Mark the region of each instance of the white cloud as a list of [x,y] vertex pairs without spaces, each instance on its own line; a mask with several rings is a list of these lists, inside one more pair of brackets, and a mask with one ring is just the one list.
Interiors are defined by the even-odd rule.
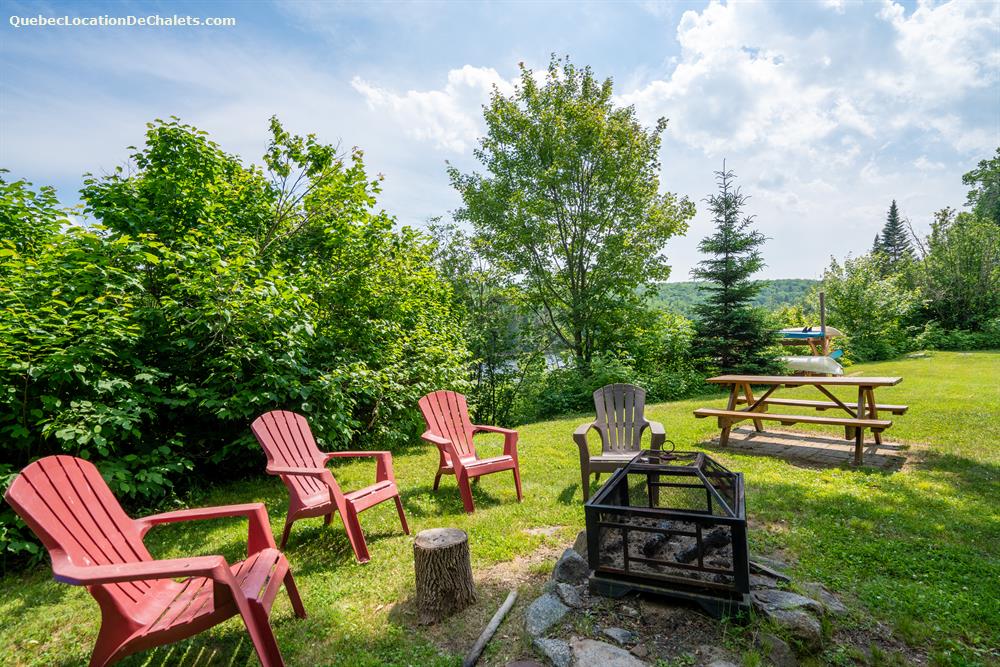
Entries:
[[508,95],[513,89],[514,83],[503,78],[495,69],[466,65],[461,68],[449,70],[444,88],[439,90],[421,91],[411,90],[400,94],[379,86],[357,76],[352,79],[351,86],[364,97],[370,109],[386,111],[394,122],[404,128],[409,136],[422,141],[430,141],[440,150],[462,154],[482,132],[482,105],[487,102],[494,87]]
[[930,160],[926,155],[921,155],[913,163],[916,168],[922,171],[937,171],[945,169],[946,165],[942,162]]

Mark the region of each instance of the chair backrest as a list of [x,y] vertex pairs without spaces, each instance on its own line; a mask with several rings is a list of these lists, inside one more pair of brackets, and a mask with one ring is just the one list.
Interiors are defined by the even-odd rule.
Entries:
[[426,395],[419,402],[419,406],[429,431],[433,434],[450,440],[454,445],[460,457],[477,456],[473,443],[473,426],[469,417],[466,398],[462,395],[452,391],[439,390]]
[[602,437],[603,451],[607,453],[618,453],[639,451],[642,429],[647,423],[644,416],[645,389],[629,384],[610,384],[593,392],[596,414],[595,424]]
[[[144,545],[139,528],[125,513],[95,466],[86,460],[66,455],[44,457],[28,465],[14,480],[5,494],[5,499],[40,539],[54,562],[66,562],[79,567],[140,562],[153,559]],[[99,588],[124,608],[136,603],[157,582],[140,581],[92,586],[92,594]]]
[[[289,411],[275,410],[261,415],[251,424],[251,429],[259,443],[265,451],[269,464],[286,467],[325,469],[324,457],[318,448],[305,417]],[[282,475],[282,479],[291,492],[299,493],[302,498],[328,489],[327,485],[314,477]]]

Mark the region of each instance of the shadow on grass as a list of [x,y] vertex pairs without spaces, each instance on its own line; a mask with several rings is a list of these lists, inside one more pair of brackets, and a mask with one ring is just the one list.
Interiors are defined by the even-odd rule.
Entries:
[[[443,477],[438,491],[434,491],[432,485],[424,484],[400,491],[406,513],[415,517],[435,517],[464,514],[465,510],[461,498],[460,493],[453,478]],[[473,499],[476,509],[484,509],[501,505],[508,502],[492,495],[483,489],[481,484],[474,481],[471,485]]]

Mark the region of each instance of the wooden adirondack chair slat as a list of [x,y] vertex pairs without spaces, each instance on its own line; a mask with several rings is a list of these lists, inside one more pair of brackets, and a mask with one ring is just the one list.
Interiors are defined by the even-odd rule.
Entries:
[[[371,559],[357,516],[359,512],[386,500],[394,500],[404,533],[410,534],[398,489],[392,471],[391,454],[387,452],[341,452],[334,454],[323,453],[319,450],[305,417],[292,412],[277,410],[263,414],[253,422],[251,429],[267,456],[269,473],[279,475],[289,492],[290,503],[280,544],[283,549],[287,542],[292,524],[300,518],[324,516],[327,524],[335,511],[340,514],[352,548],[358,561],[364,563]],[[345,495],[325,464],[332,456],[376,456],[379,460],[375,484]],[[297,469],[296,473],[283,473],[279,469]]]
[[[430,393],[420,399],[419,406],[427,427],[421,438],[436,445],[439,452],[439,465],[432,488],[437,491],[442,475],[455,474],[466,513],[471,513],[475,510],[470,483],[470,479],[483,475],[512,469],[519,503],[523,499],[520,478],[517,449],[517,432],[509,429],[473,424],[469,416],[466,398],[455,392],[442,390]],[[483,431],[501,432],[505,438],[503,455],[487,459],[479,459],[473,441],[474,433]]]
[[[580,425],[573,434],[573,438],[579,449],[584,501],[589,499],[590,475],[613,471],[622,466],[641,449],[642,434],[648,428],[651,432],[651,449],[660,449],[665,440],[665,433],[661,424],[646,420],[644,416],[645,392],[641,387],[625,384],[611,384],[596,390],[593,395],[596,417],[592,423]],[[591,429],[597,430],[601,438],[602,450],[600,455],[591,456],[587,442],[587,432]]]
[[[40,539],[51,557],[54,576],[59,581],[86,586],[102,609],[102,625],[89,663],[94,667],[107,665],[133,653],[192,636],[239,613],[243,618],[260,661],[266,667],[284,665],[267,617],[280,586],[284,583],[297,616],[306,616],[285,557],[275,548],[263,504],[256,504],[177,511],[138,519],[128,517],[93,464],[70,456],[49,456],[30,464],[13,480],[4,497]],[[147,530],[161,522],[246,515],[251,524],[248,559],[229,566],[221,556],[154,561],[141,539]]]

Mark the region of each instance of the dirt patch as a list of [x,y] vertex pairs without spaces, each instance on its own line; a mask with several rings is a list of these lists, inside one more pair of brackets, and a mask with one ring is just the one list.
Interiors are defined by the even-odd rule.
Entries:
[[[474,571],[474,579],[477,591],[477,601],[468,608],[435,625],[423,626],[417,622],[418,617],[413,600],[397,603],[389,613],[393,621],[423,635],[444,653],[454,655],[463,655],[472,645],[511,590],[518,590],[519,598],[490,643],[479,665],[504,665],[515,658],[530,655],[529,643],[524,638],[523,612],[540,590],[558,557],[565,548],[546,543],[532,553]],[[548,536],[562,528],[556,525]]]

